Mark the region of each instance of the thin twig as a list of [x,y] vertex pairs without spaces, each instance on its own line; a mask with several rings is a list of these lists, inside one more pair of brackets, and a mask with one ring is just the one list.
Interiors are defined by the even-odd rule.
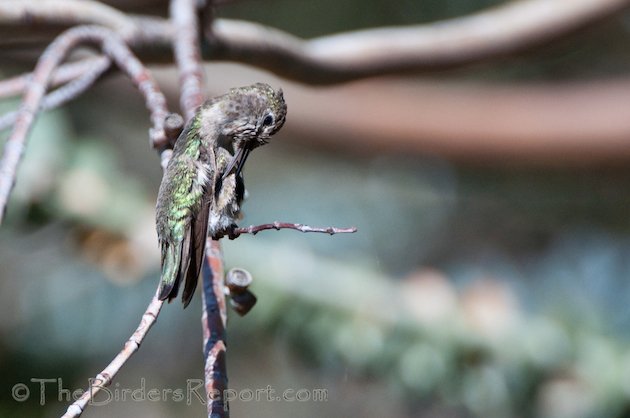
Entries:
[[146,309],[136,330],[125,344],[123,348],[110,364],[93,379],[90,380],[89,388],[79,399],[69,406],[62,418],[75,418],[80,416],[86,407],[94,398],[100,390],[110,385],[113,379],[122,367],[139,348],[150,329],[156,321],[164,302],[157,298],[158,294],[157,292]]
[[358,231],[356,227],[343,228],[331,227],[312,227],[307,225],[296,223],[289,223],[274,221],[276,222],[246,227],[235,228],[233,238],[235,238],[242,234],[250,234],[255,235],[259,232],[265,230],[272,230],[290,229],[299,231],[305,233],[325,233],[331,235],[343,233],[353,233]]
[[105,28],[94,26],[81,26],[69,30],[60,35],[44,52],[38,61],[34,72],[32,81],[27,88],[12,131],[5,144],[0,166],[0,224],[4,218],[7,202],[15,181],[15,176],[25,148],[26,140],[39,109],[53,71],[61,62],[72,48],[84,43],[94,43],[99,45],[105,55],[109,57],[129,76],[145,98],[145,102],[151,113],[152,127],[150,131],[151,140],[154,146],[159,148],[167,143],[163,128],[164,120],[168,112],[166,108],[166,100],[149,72],[133,54],[117,34]]
[[[94,67],[86,70],[83,74],[67,83],[63,86],[47,94],[41,101],[41,110],[49,110],[60,106],[78,97],[93,85],[111,66],[111,59],[104,57],[96,61]],[[0,130],[6,129],[15,123],[18,115],[19,111],[15,110],[0,116]]]
[[32,82],[28,86],[17,118],[12,132],[6,142],[0,165],[0,223],[2,222],[6,208],[7,201],[15,181],[16,172],[23,154],[27,137],[33,123],[53,71],[58,66],[70,49],[83,39],[76,30],[70,30],[57,38],[44,52],[40,58],[33,74]]
[[[102,57],[86,58],[76,62],[68,63],[61,65],[55,69],[49,83],[49,87],[56,87],[71,81],[82,76],[93,68],[101,66],[104,61],[109,61],[109,58],[100,56]],[[20,95],[32,81],[33,72],[28,73],[6,79],[0,81],[0,98],[10,97]]]

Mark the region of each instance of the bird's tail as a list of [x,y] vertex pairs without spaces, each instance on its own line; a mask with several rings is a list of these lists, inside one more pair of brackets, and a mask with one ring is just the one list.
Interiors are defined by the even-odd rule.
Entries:
[[199,245],[191,246],[191,231],[187,231],[182,242],[176,244],[164,243],[162,247],[162,270],[159,293],[159,299],[169,301],[177,297],[180,284],[185,278],[185,285],[182,297],[184,308],[189,304],[192,299],[197,283],[203,259],[203,255],[205,240],[201,240]]
[[168,299],[170,301],[177,296],[179,284],[179,275],[181,260],[181,251],[173,245],[163,244],[162,255],[162,271],[159,292],[159,299],[164,300]]

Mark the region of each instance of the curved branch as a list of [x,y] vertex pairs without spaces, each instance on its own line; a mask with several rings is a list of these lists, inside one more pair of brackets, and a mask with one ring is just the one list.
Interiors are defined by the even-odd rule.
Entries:
[[44,52],[40,58],[33,74],[32,81],[28,86],[13,129],[5,144],[0,166],[0,224],[4,217],[7,202],[15,181],[16,173],[24,151],[27,137],[34,121],[53,71],[62,61],[70,49],[83,39],[74,30],[57,38]]
[[146,309],[136,330],[125,344],[123,349],[119,353],[104,370],[99,373],[94,379],[90,379],[90,386],[79,399],[69,406],[62,418],[75,418],[80,416],[88,404],[96,395],[102,389],[110,385],[113,379],[122,367],[139,348],[146,335],[157,319],[164,302],[158,299],[158,294],[157,292]]
[[137,58],[133,55],[124,42],[116,33],[103,27],[91,26],[79,26],[65,32],[57,38],[44,52],[38,61],[31,83],[29,83],[13,129],[6,142],[0,164],[0,224],[4,217],[7,202],[15,181],[15,176],[25,148],[26,140],[39,109],[53,72],[72,49],[79,45],[86,43],[96,43],[100,46],[104,54],[112,59],[131,79],[145,98],[145,102],[151,113],[152,127],[150,131],[150,136],[154,147],[160,147],[167,143],[163,127],[165,118],[168,113],[166,106],[166,100],[151,75]]
[[[95,58],[87,58],[79,61],[61,65],[55,69],[49,83],[49,87],[56,87],[69,82],[84,75],[92,69],[101,65],[100,61],[110,61],[105,57],[97,57]],[[0,98],[10,97],[22,94],[28,84],[32,82],[33,77],[33,73],[28,73],[6,79],[0,81]]]
[[344,33],[305,41],[283,32],[248,22],[217,19],[213,27],[213,37],[208,40],[212,48],[207,52],[209,56],[236,61],[263,68],[287,78],[311,84],[327,84],[386,74],[435,70],[465,65],[493,57],[517,52],[559,37],[629,6],[629,0],[529,0],[510,2],[502,6],[460,18],[427,24],[402,27],[381,28]]
[[[519,52],[560,37],[587,25],[592,24],[630,5],[630,0],[517,0],[476,14],[428,24],[363,30],[304,40],[282,31],[251,22],[215,18],[203,52],[203,58],[229,60],[263,68],[283,77],[310,84],[330,84],[379,75],[437,70],[475,63],[495,57]],[[146,62],[163,62],[172,60],[171,48],[174,32],[172,25],[162,18],[125,17],[124,21],[108,22],[122,25],[124,34],[131,34],[127,39],[134,50]],[[93,13],[75,14],[66,21],[77,24],[92,20]],[[24,7],[38,8],[39,1],[26,0],[20,3]],[[89,0],[70,0],[84,4],[83,10],[96,3]],[[49,18],[52,23],[60,24],[58,15],[52,14]],[[40,21],[48,21],[46,15],[39,15]]]
[[[81,76],[52,94],[62,91],[73,95],[88,86],[114,62],[130,77],[145,99],[146,105],[150,109],[152,122],[151,136],[154,146],[162,147],[169,142],[163,125],[167,115],[166,100],[149,72],[131,52],[122,39],[113,31],[98,26],[80,26],[67,31],[55,39],[40,58],[29,84],[12,133],[7,141],[0,165],[0,203],[3,215],[28,134],[42,102],[53,71],[73,48],[84,43],[94,43],[99,45],[106,58],[93,62],[102,62],[101,67],[86,69]],[[63,417],[77,417],[81,415],[86,405],[102,389],[110,384],[113,378],[127,361],[138,349],[151,327],[155,322],[163,304],[156,293],[142,317],[140,324],[123,348],[110,364],[90,382],[89,390],[68,408]],[[60,93],[60,100],[66,98]]]
[[[106,57],[98,57],[91,68],[86,68],[80,76],[70,81],[65,85],[48,94],[42,99],[41,106],[41,110],[49,110],[60,106],[74,99],[83,93],[93,85],[111,66],[111,60]],[[14,124],[20,111],[16,110],[0,116],[0,130],[4,130]]]
[[124,13],[102,3],[90,0],[37,0],[35,1],[20,1],[0,2],[0,25],[9,25],[14,26],[19,25],[36,26],[45,23],[52,23],[62,26],[73,26],[79,24],[95,24],[104,26],[115,31],[123,38],[133,37],[137,29],[136,25]]

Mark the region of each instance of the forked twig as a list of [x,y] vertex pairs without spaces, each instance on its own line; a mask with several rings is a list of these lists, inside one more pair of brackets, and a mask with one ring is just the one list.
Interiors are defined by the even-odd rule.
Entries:
[[[98,62],[109,61],[109,58],[101,56],[99,57],[87,58],[73,62],[63,64],[58,66],[54,71],[49,82],[49,87],[56,87],[69,82],[83,75],[91,69],[100,65]],[[3,98],[21,95],[26,88],[33,80],[33,72],[23,74],[2,80],[0,80],[0,98]]]
[[97,374],[95,378],[90,380],[89,388],[79,399],[69,406],[62,418],[75,418],[80,416],[86,407],[94,398],[99,391],[110,385],[113,379],[122,367],[139,348],[146,335],[157,319],[164,302],[158,299],[157,291],[144,313],[136,330],[125,344],[123,349],[110,363],[104,370]]
[[331,227],[312,227],[307,225],[296,223],[288,223],[276,221],[272,223],[236,228],[233,232],[232,240],[242,234],[250,234],[255,235],[259,232],[265,230],[272,230],[290,229],[299,231],[305,233],[325,233],[331,235],[343,233],[353,233],[358,231],[356,227],[343,228]]

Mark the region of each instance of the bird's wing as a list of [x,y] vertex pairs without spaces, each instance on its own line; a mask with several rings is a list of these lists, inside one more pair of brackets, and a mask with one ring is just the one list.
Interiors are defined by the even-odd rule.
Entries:
[[191,219],[190,238],[190,246],[188,254],[189,263],[185,277],[186,279],[184,289],[182,295],[182,301],[185,308],[190,302],[196,288],[203,261],[206,243],[209,213],[210,211],[212,193],[204,193],[199,211],[195,214],[197,215]]

